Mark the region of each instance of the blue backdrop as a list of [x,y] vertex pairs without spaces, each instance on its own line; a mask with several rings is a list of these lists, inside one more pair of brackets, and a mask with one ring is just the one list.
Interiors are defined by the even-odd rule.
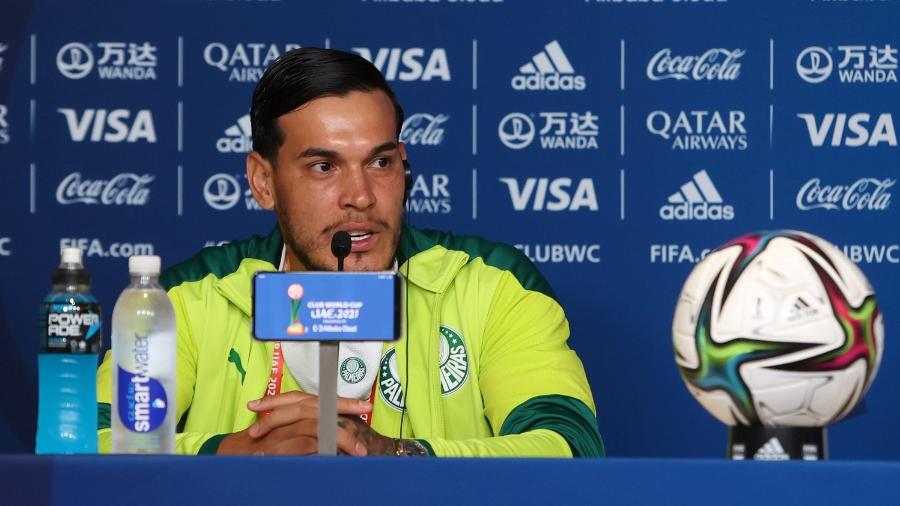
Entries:
[[897,2],[556,0],[299,1],[61,2],[12,0],[0,6],[0,333],[6,352],[0,368],[0,452],[32,451],[36,405],[37,310],[62,246],[83,247],[107,328],[115,299],[127,282],[127,255],[154,253],[170,266],[208,245],[271,230],[275,216],[256,207],[244,176],[243,158],[250,145],[247,114],[253,85],[270,59],[294,46],[323,46],[355,51],[376,63],[395,89],[409,116],[403,133],[417,180],[410,199],[411,224],[485,236],[517,245],[532,257],[556,290],[571,320],[572,344],[586,364],[609,454],[621,456],[724,456],[726,431],[689,396],[674,364],[670,330],[673,307],[683,281],[702,252],[746,231],[786,227],[808,230],[841,246],[872,280],[883,308],[888,334],[882,369],[867,397],[867,411],[840,422],[829,431],[832,458],[890,459],[900,455],[900,440],[890,435],[900,420],[898,357],[891,335],[900,302],[897,206],[890,204],[898,169],[898,149],[892,114],[900,109],[898,67],[900,8]]

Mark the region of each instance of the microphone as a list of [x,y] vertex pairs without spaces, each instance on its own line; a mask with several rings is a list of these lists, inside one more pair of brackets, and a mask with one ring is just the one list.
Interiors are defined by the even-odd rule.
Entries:
[[344,271],[344,258],[350,254],[351,250],[351,242],[350,234],[345,231],[338,231],[333,235],[331,243],[331,250],[334,256],[337,258],[338,264],[337,271]]

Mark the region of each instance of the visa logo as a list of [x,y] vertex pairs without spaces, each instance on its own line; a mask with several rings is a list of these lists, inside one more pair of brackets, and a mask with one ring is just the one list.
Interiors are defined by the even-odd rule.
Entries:
[[577,211],[584,208],[594,211],[598,210],[596,194],[592,178],[581,178],[573,190],[572,188],[574,181],[569,178],[563,177],[561,178],[526,178],[522,184],[515,178],[499,178],[500,181],[507,185],[513,206],[516,211],[532,210],[537,211]]
[[869,113],[857,113],[853,114],[841,113],[826,113],[820,121],[811,113],[801,113],[796,116],[804,120],[813,146],[820,147],[824,145],[830,134],[831,140],[830,145],[835,147],[842,146],[852,147],[869,146],[877,146],[882,143],[886,143],[891,146],[897,146],[897,139],[891,113],[881,113],[875,121],[874,125],[870,125],[872,118]]
[[375,52],[374,57],[370,48],[356,47],[352,50],[374,64],[388,81],[398,80],[403,81],[430,81],[435,78],[445,81],[451,81],[451,75],[445,49],[441,48],[433,49],[427,56],[424,48],[380,48]]
[[132,112],[127,109],[86,109],[80,113],[74,109],[60,108],[58,112],[64,115],[72,141],[81,143],[87,139],[91,142],[107,142],[111,143],[126,142],[131,143],[142,141],[149,143],[157,143],[157,139],[151,110],[139,110],[132,119]]

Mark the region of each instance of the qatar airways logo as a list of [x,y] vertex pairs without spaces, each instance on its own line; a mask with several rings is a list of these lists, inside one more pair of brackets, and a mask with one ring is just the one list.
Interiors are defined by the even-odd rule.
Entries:
[[746,112],[738,110],[722,111],[695,110],[672,113],[660,110],[650,112],[646,119],[646,126],[648,131],[670,143],[672,150],[699,151],[725,151],[746,150],[748,146],[748,136],[745,124]]
[[746,50],[738,49],[712,48],[699,55],[679,56],[673,56],[671,48],[665,48],[656,53],[649,61],[646,71],[647,77],[653,81],[657,81],[669,79],[703,81],[733,81],[739,78],[741,71],[741,64],[738,60],[746,54]]
[[271,43],[245,43],[227,44],[220,42],[212,42],[205,47],[203,53],[203,59],[209,65],[227,74],[229,82],[255,83],[260,79],[266,67],[279,56],[285,52],[301,47],[297,44],[285,44],[281,46]]
[[850,184],[838,185],[824,185],[819,178],[813,178],[803,185],[797,195],[796,202],[798,209],[805,211],[818,209],[856,211],[883,211],[889,208],[891,198],[891,193],[887,191],[896,183],[896,179],[861,178]]
[[449,174],[432,174],[429,178],[422,174],[416,174],[406,204],[407,211],[420,214],[447,214],[451,212],[452,208],[451,194],[449,188],[450,178]]
[[59,184],[56,193],[56,199],[59,204],[65,205],[74,204],[128,206],[142,206],[148,204],[150,193],[149,185],[156,177],[148,174],[139,175],[134,173],[121,173],[108,180],[96,179],[98,180],[83,179],[81,172],[74,172],[65,177]]
[[403,123],[399,140],[409,146],[437,146],[443,143],[445,136],[445,131],[443,125],[451,116],[444,114],[415,113],[409,116]]

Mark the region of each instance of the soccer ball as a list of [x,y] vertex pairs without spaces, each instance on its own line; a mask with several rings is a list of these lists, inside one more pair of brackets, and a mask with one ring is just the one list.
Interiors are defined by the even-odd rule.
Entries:
[[883,353],[883,319],[872,288],[861,270],[833,245],[815,235],[794,231],[776,231],[747,234],[721,246],[696,265],[685,283],[677,303],[673,323],[673,340],[676,361],[687,387],[705,409],[725,424],[800,427],[824,427],[846,416],[861,399],[875,377]]

